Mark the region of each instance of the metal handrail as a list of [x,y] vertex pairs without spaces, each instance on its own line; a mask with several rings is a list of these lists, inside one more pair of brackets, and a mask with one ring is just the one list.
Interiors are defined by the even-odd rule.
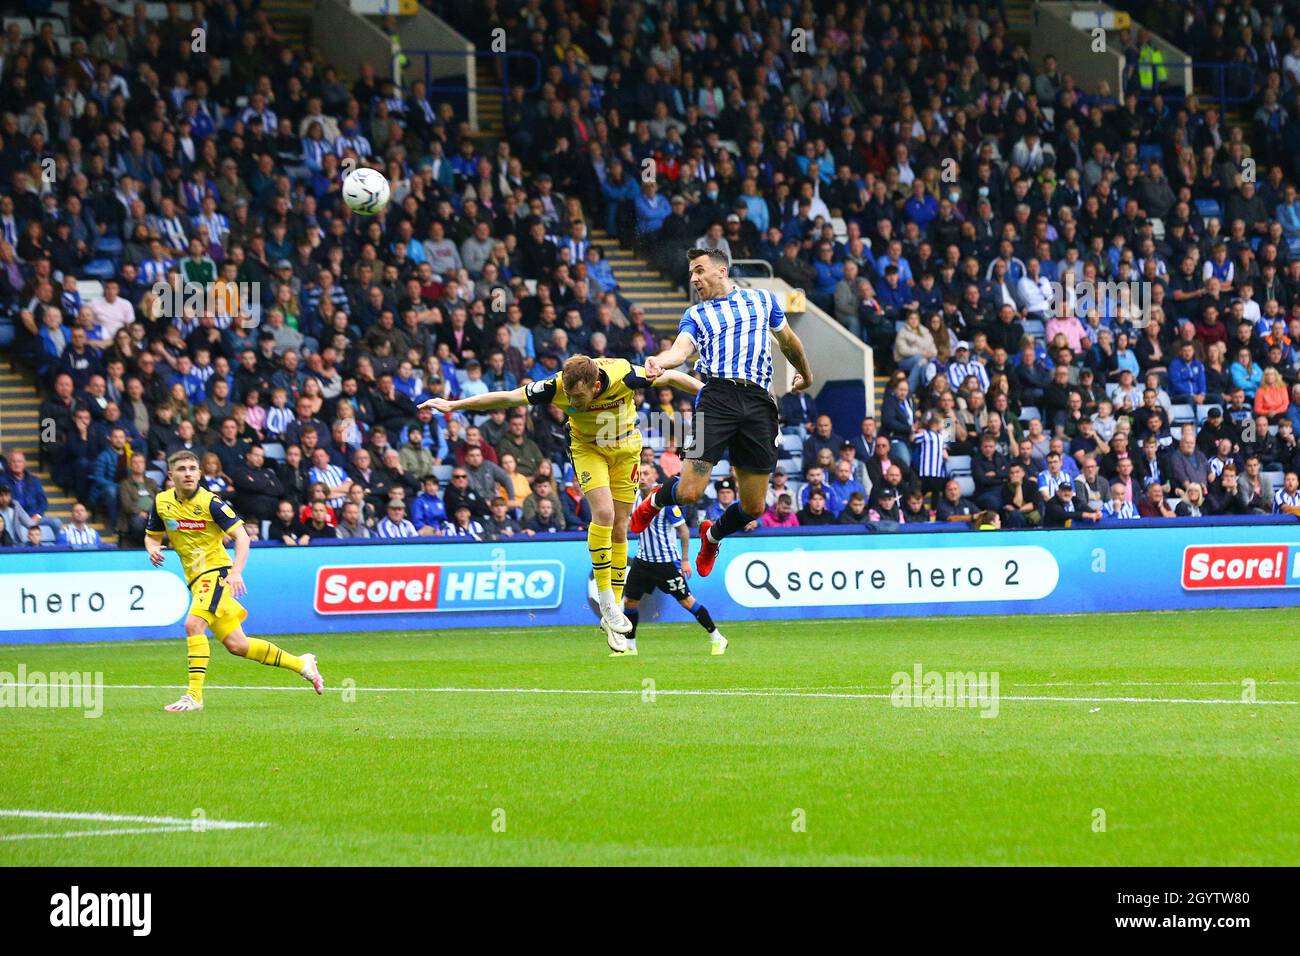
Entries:
[[731,263],[730,269],[734,270],[737,266],[760,266],[766,269],[767,274],[767,278],[774,278],[774,271],[771,263],[765,259],[733,259]]
[[[534,64],[536,79],[525,91],[533,94],[541,88],[543,76],[542,63],[539,57],[530,51],[513,51],[497,52],[486,50],[403,48],[399,53],[407,59],[418,56],[424,59],[424,77],[427,93],[482,93],[489,92],[500,93],[504,100],[510,93],[510,60],[515,59],[526,60]],[[501,81],[499,85],[484,86],[465,84],[434,84],[432,65],[436,57],[462,60],[471,54],[475,59],[488,58],[499,61]]]
[[[1207,94],[1201,97],[1216,102],[1221,109],[1227,106],[1248,102],[1253,98],[1254,82],[1252,66],[1248,63],[1185,60],[1165,62],[1159,65],[1171,71],[1183,69],[1190,66],[1193,72],[1193,90],[1189,94],[1186,90],[1182,93],[1167,92],[1162,94],[1167,101],[1176,103],[1185,101],[1188,95],[1195,93],[1196,71],[1210,71],[1214,78],[1210,83],[1211,87],[1217,85],[1218,95]],[[1229,70],[1244,70],[1249,76],[1251,91],[1244,95],[1228,95],[1227,90],[1227,75]],[[1144,92],[1138,87],[1139,101],[1148,101],[1154,98],[1156,92]],[[1131,64],[1135,73],[1143,64]],[[1159,68],[1153,64],[1144,64],[1147,68],[1154,70]],[[1126,63],[1126,74],[1130,65]]]

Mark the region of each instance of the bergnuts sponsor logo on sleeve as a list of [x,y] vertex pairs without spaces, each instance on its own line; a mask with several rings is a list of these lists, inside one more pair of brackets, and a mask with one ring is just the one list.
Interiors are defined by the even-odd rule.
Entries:
[[449,562],[385,565],[329,566],[318,568],[314,593],[314,608],[318,614],[361,614],[538,609],[558,608],[562,597],[564,568],[561,561],[522,561],[514,562]]
[[1300,545],[1280,544],[1242,544],[1238,545],[1189,545],[1184,551],[1181,580],[1183,588],[1189,590],[1256,589],[1265,588],[1300,587]]

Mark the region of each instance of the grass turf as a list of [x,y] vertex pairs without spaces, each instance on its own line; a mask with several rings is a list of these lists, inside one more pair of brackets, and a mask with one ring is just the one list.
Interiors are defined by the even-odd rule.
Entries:
[[[144,827],[133,823],[0,818],[0,865],[815,864],[1267,865],[1300,863],[1299,707],[1267,701],[1296,701],[1300,609],[1124,615],[723,624],[733,644],[725,658],[709,657],[706,638],[695,624],[643,625],[639,658],[611,660],[594,628],[275,638],[289,651],[315,650],[331,690],[320,700],[294,675],[231,658],[215,642],[204,713],[165,715],[185,672],[183,641],[0,647],[0,672],[102,671],[106,687],[102,718],[62,709],[0,709],[0,810],[74,811],[267,823],[266,828],[14,839],[24,834]],[[1002,698],[994,720],[974,709],[893,707],[887,699],[892,676],[920,662],[927,671],[997,671]],[[620,693],[406,692],[395,688],[554,689]],[[1258,704],[1241,704],[1243,679],[1256,680]],[[1144,701],[1060,700],[1125,697]]]

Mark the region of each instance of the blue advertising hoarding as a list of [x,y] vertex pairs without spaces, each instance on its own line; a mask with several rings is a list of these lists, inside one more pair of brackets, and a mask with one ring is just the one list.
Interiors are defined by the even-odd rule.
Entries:
[[[1284,606],[1300,602],[1300,523],[1289,518],[1277,523],[1139,522],[1117,527],[1029,532],[928,531],[920,533],[756,533],[729,538],[710,578],[691,577],[689,585],[719,621],[777,619],[1047,613]],[[579,534],[507,542],[325,543],[302,548],[256,546],[246,571],[249,634],[596,625],[585,538]],[[174,553],[163,570],[151,568],[144,552],[44,550],[0,552],[0,643],[172,638],[179,634],[190,600]],[[676,619],[677,609],[664,607],[664,618]]]

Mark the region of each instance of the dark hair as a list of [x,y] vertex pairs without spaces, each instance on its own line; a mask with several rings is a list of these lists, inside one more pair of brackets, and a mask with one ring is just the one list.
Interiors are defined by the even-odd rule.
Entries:
[[688,251],[688,261],[693,262],[699,258],[707,256],[713,264],[725,267],[729,267],[730,263],[726,254],[717,249],[709,249],[693,248]]

